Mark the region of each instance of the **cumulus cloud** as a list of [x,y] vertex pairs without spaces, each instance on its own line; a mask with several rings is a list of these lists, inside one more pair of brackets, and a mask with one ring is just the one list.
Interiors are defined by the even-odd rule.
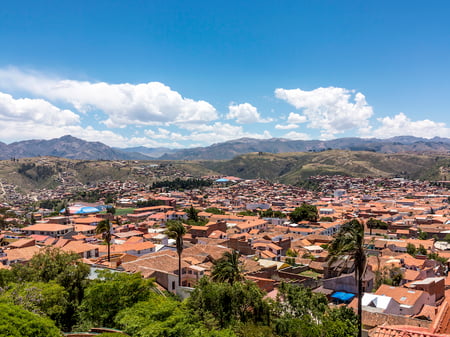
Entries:
[[287,119],[287,123],[298,124],[307,122],[307,117],[303,115],[302,115],[292,112],[291,111]]
[[298,128],[299,126],[296,124],[288,124],[284,125],[280,124],[278,124],[274,126],[276,127],[274,128],[278,129],[285,130]]
[[161,128],[154,130],[150,129],[145,131],[145,134],[150,137],[156,139],[166,139],[174,141],[186,141],[195,142],[200,146],[208,145],[212,142],[221,142],[244,137],[263,139],[272,138],[272,137],[269,131],[265,130],[262,134],[246,132],[241,126],[232,125],[228,123],[217,122],[212,124],[202,124],[195,126],[190,125],[187,129],[191,132],[184,134],[174,132]]
[[381,123],[380,127],[370,132],[370,136],[381,138],[388,138],[396,136],[411,135],[426,138],[431,138],[436,136],[441,137],[450,137],[450,128],[447,127],[445,123],[436,122],[427,119],[423,120],[413,121],[403,113],[399,113],[393,117],[385,117],[376,119]]
[[124,83],[120,84],[111,84],[104,82],[95,82],[57,79],[30,72],[26,72],[13,68],[0,69],[0,87],[12,89],[19,89],[50,100],[68,102],[77,110],[84,113],[94,110],[100,110],[109,116],[103,123],[109,127],[123,127],[127,125],[156,125],[165,123],[206,122],[212,121],[218,118],[217,110],[208,102],[201,100],[197,101],[189,98],[184,98],[181,94],[160,82],[153,82],[137,84]]
[[57,127],[78,124],[80,121],[80,116],[71,111],[66,109],[61,109],[42,99],[30,99],[28,98],[16,99],[12,96],[8,94],[0,92],[0,119],[3,123],[15,121],[21,122],[25,121]]
[[283,138],[285,138],[297,140],[309,140],[311,139],[310,136],[304,133],[297,132],[293,131],[291,131],[283,136]]
[[226,117],[228,119],[236,119],[236,122],[240,124],[261,123],[267,123],[273,121],[270,118],[266,119],[262,118],[256,107],[248,103],[241,104],[229,104],[229,112]]
[[275,90],[276,97],[285,101],[303,112],[303,115],[295,114],[290,114],[290,117],[295,120],[296,118],[302,122],[305,118],[308,123],[308,128],[321,129],[321,138],[329,139],[335,137],[335,135],[349,130],[367,128],[369,124],[369,119],[373,114],[373,109],[367,103],[364,95],[344,88],[330,87],[326,88],[318,88],[311,91],[306,91],[299,89],[292,89],[290,90],[279,88]]

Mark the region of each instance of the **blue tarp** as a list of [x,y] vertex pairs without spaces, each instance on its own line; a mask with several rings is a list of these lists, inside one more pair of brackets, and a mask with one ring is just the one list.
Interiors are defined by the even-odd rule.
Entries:
[[341,292],[335,292],[335,293],[331,295],[332,298],[337,299],[343,302],[345,302],[349,301],[355,297],[355,295],[351,293]]
[[221,179],[217,179],[216,182],[229,182],[229,180],[224,178],[219,178]]

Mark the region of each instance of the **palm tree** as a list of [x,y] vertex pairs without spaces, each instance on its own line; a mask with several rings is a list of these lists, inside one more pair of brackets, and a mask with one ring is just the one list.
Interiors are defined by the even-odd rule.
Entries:
[[175,220],[171,220],[167,222],[167,227],[166,234],[171,238],[176,240],[176,248],[178,256],[178,272],[179,286],[181,286],[181,256],[183,249],[183,237],[186,233],[186,229],[182,223],[183,222]]
[[107,254],[108,262],[110,262],[110,249],[111,233],[112,227],[110,221],[106,219],[99,222],[96,227],[96,234],[102,234],[102,236],[107,245]]
[[362,297],[363,293],[362,284],[364,274],[366,266],[366,255],[364,249],[364,225],[355,219],[344,224],[328,247],[330,259],[328,263],[329,265],[344,257],[348,257],[354,261],[355,267],[355,278],[357,282],[358,290],[357,296],[358,300],[358,324],[359,328],[358,337],[362,337]]
[[240,254],[235,250],[231,251],[233,252],[226,251],[221,258],[213,262],[213,267],[211,275],[212,280],[220,282],[227,282],[231,284],[243,280],[242,267],[239,258]]

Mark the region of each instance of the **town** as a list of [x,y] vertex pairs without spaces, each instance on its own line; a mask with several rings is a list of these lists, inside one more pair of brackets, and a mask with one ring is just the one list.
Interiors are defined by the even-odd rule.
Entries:
[[[214,265],[225,253],[237,252],[245,279],[252,281],[271,298],[275,299],[282,283],[305,286],[315,293],[324,294],[332,306],[345,306],[357,311],[358,283],[355,275],[356,263],[350,258],[336,260],[330,259],[330,244],[344,225],[355,219],[364,226],[363,248],[366,258],[362,280],[362,324],[370,336],[382,336],[390,329],[395,332],[426,333],[422,336],[443,336],[450,333],[450,278],[448,274],[450,254],[450,194],[448,182],[413,181],[402,178],[355,178],[343,176],[311,176],[304,187],[285,185],[258,179],[246,180],[231,176],[205,176],[196,180],[177,174],[178,181],[193,181],[182,188],[159,186],[151,188],[137,181],[105,181],[87,190],[99,198],[95,201],[72,200],[62,209],[46,208],[30,209],[27,198],[20,198],[13,192],[11,202],[5,200],[1,205],[0,268],[7,269],[16,264],[23,264],[48,247],[78,254],[91,270],[112,270],[117,272],[140,273],[144,279],[153,279],[160,290],[174,293],[183,298],[188,297],[203,276],[210,276]],[[56,202],[72,195],[61,187],[53,191],[40,191],[39,199]],[[174,223],[185,227],[181,237],[183,248],[179,260],[177,239],[168,231]],[[2,183],[3,196],[15,190]],[[107,225],[106,230],[98,231],[100,225]]]

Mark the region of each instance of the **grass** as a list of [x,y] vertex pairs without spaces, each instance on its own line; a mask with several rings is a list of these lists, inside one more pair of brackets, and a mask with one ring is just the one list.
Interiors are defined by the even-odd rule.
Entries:
[[301,276],[307,277],[309,278],[318,279],[321,274],[313,271],[314,270],[308,270],[304,271],[298,274]]
[[134,213],[133,212],[135,208],[116,208],[115,216],[118,216],[125,215],[130,213]]

